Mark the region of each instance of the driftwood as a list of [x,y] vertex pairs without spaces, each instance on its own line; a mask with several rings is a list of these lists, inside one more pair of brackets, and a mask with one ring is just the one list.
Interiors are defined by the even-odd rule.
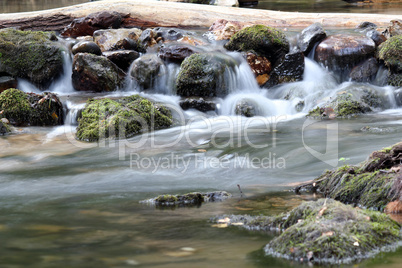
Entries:
[[7,14],[0,14],[0,28],[11,27],[18,27],[23,29],[40,30],[61,30],[66,26],[75,18],[84,17],[91,13],[102,11],[114,11],[123,14],[129,14],[123,22],[123,27],[154,27],[158,26],[171,27],[195,28],[199,27],[204,28],[208,28],[215,21],[219,19],[234,20],[246,22],[262,24],[274,27],[306,27],[316,22],[320,23],[325,27],[329,28],[333,27],[352,28],[356,27],[360,22],[369,21],[376,24],[380,27],[388,26],[390,21],[397,18],[397,15],[373,14],[309,13],[287,12],[274,11],[227,7],[182,3],[157,1],[129,0],[106,0],[97,2],[90,2],[74,6],[42,11]]

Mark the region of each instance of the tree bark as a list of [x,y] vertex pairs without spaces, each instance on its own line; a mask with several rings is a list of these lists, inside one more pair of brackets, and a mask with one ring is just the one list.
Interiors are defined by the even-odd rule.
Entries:
[[154,27],[158,26],[167,27],[206,28],[210,27],[214,21],[221,19],[232,20],[266,25],[274,27],[306,27],[316,22],[320,23],[325,27],[355,28],[360,22],[369,21],[376,24],[380,27],[388,26],[391,20],[397,19],[398,15],[377,14],[309,13],[286,12],[215,6],[183,3],[156,1],[150,0],[146,1],[140,0],[103,0],[105,1],[90,2],[74,6],[42,11],[7,14],[0,14],[0,28],[11,27],[19,27],[23,29],[42,30],[61,30],[66,26],[75,18],[84,17],[91,13],[102,11],[115,11],[124,14],[130,14],[123,22],[123,27]]

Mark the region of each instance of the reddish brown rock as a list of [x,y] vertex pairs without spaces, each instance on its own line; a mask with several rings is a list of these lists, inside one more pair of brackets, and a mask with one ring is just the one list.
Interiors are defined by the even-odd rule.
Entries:
[[246,59],[253,72],[256,76],[264,74],[269,74],[271,71],[272,70],[271,63],[268,59],[264,57],[258,56],[252,53],[247,53],[246,55]]
[[161,59],[173,62],[180,63],[187,57],[197,52],[196,51],[196,50],[189,46],[179,45],[171,45],[173,46],[161,47],[158,53],[158,55]]
[[81,36],[92,35],[96,30],[103,29],[113,28],[115,29],[120,27],[122,19],[121,13],[102,11],[104,12],[91,13],[86,17],[75,19],[61,32],[61,35],[65,37],[76,37]]
[[222,19],[221,19],[214,22],[209,29],[209,31],[213,33],[215,35],[215,39],[218,40],[229,40],[233,35],[239,31],[244,28],[253,25],[250,23],[248,23],[236,21],[229,21]]

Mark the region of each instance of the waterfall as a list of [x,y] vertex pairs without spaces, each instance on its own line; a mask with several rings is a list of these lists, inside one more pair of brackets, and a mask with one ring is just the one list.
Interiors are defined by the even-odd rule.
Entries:
[[74,89],[72,85],[72,59],[70,54],[69,51],[62,51],[63,59],[63,73],[58,79],[54,81],[50,87],[51,88],[53,92],[62,94],[66,93],[70,93],[74,92]]

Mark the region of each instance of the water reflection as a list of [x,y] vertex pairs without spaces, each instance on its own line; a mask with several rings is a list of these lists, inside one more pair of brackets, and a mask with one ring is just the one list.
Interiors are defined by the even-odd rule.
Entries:
[[0,13],[9,13],[22,12],[35,11],[62,7],[74,5],[91,1],[89,0],[34,0],[2,0],[0,3]]

